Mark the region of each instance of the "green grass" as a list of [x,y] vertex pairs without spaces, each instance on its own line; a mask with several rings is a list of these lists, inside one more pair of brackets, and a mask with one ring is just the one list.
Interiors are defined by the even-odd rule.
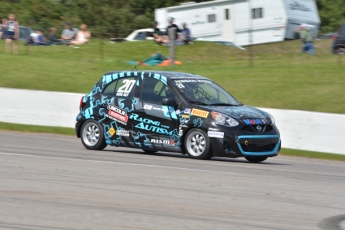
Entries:
[[[54,127],[42,126],[27,125],[8,123],[0,122],[0,130],[9,131],[23,132],[28,133],[42,133],[55,134],[64,135],[75,136],[75,130],[71,128]],[[301,157],[308,158],[322,159],[327,160],[332,160],[341,161],[345,162],[345,155],[326,153],[307,151],[287,149],[282,149],[280,155],[287,156]]]
[[[136,67],[140,70],[148,69],[191,72],[213,79],[242,102],[246,104],[261,107],[292,109],[339,113],[345,113],[345,95],[344,91],[345,79],[345,56],[340,59],[336,56],[329,54],[330,40],[315,41],[317,56],[312,56],[300,53],[301,41],[290,41],[253,46],[254,67],[248,67],[248,51],[244,51],[230,47],[204,42],[198,42],[191,45],[177,47],[177,57],[184,65],[171,67]],[[156,45],[152,41],[142,42],[127,42],[112,44],[108,40],[104,40],[103,50],[98,40],[92,40],[92,43],[76,49],[65,46],[37,47],[25,47],[21,45],[20,55],[9,55],[4,52],[4,42],[0,41],[0,57],[1,61],[0,80],[0,87],[6,87],[87,93],[106,71],[113,70],[123,70],[134,69],[131,65],[127,64],[128,60],[142,61],[154,52],[161,51],[164,55],[169,56],[169,49],[165,47]],[[102,49],[103,55],[99,54]]]
[[57,127],[43,126],[27,125],[10,123],[0,122],[0,130],[13,131],[29,133],[47,133],[63,135],[76,135],[75,130],[76,129],[71,128]]

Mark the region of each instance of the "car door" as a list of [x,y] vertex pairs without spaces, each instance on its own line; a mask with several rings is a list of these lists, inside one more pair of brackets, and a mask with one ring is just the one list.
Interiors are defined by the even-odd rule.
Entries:
[[135,103],[134,95],[137,79],[134,75],[129,77],[125,77],[115,80],[111,82],[106,86],[102,92],[101,97],[102,97],[101,102],[99,105],[100,108],[99,113],[103,117],[98,121],[103,125],[107,143],[111,145],[120,146],[134,147],[132,139],[132,124],[129,118],[130,113],[134,111],[134,101]]
[[150,77],[146,77],[142,80],[139,101],[136,105],[136,111],[130,117],[133,121],[133,130],[136,134],[136,138],[135,140],[140,147],[144,149],[149,149],[155,151],[159,150],[162,151],[180,151],[179,121],[178,116],[179,111],[172,106],[162,106],[162,99],[166,97],[176,97],[165,81]]

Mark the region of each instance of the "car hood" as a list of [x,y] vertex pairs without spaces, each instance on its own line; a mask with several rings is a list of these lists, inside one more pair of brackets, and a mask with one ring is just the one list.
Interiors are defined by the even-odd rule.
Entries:
[[270,120],[269,114],[261,110],[250,106],[243,105],[241,106],[211,106],[206,109],[218,112],[219,112],[232,117],[236,119],[251,119],[256,118]]

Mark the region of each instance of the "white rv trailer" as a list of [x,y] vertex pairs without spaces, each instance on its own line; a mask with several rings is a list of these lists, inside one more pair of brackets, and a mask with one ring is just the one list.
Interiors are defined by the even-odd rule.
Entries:
[[191,2],[183,3],[178,6],[174,6],[165,8],[155,9],[155,18],[159,24],[159,28],[166,28],[168,24],[168,18],[171,17],[175,18],[174,23],[181,27],[181,24],[185,22],[190,29],[192,36],[210,41],[230,41],[240,45],[244,45],[266,43],[282,41],[285,39],[295,39],[297,30],[300,24],[306,24],[311,25],[316,37],[320,24],[320,20],[315,0],[216,0],[212,1],[199,3]]

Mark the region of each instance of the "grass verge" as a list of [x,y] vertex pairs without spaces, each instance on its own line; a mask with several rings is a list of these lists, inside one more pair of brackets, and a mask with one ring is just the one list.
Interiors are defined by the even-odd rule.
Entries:
[[[302,110],[324,112],[345,113],[345,95],[343,90],[345,83],[345,57],[330,54],[331,39],[315,41],[316,55],[312,56],[300,53],[301,41],[289,41],[267,44],[255,45],[253,49],[254,57],[254,66],[249,68],[249,55],[248,50],[241,50],[208,42],[198,42],[190,45],[177,47],[177,59],[183,62],[183,65],[165,67],[145,66],[137,66],[137,70],[145,70],[149,69],[188,72],[202,75],[212,79],[245,104],[259,107]],[[94,38],[91,43],[76,49],[64,46],[25,47],[21,45],[19,55],[9,55],[4,52],[4,41],[0,40],[0,58],[1,62],[0,79],[0,87],[6,87],[41,90],[71,92],[88,93],[105,72],[112,70],[124,70],[133,69],[134,66],[127,64],[128,60],[142,61],[158,50],[165,56],[169,56],[169,48],[162,46],[158,46],[151,41],[135,42],[111,43],[105,39],[101,42]]]
[[45,126],[28,125],[0,122],[0,130],[13,131],[29,133],[47,133],[51,134],[68,135],[74,135],[75,137],[75,130],[72,128],[57,127]]
[[[9,123],[0,122],[0,132],[1,130],[8,131],[13,131],[29,133],[46,133],[53,134],[66,135],[75,136],[75,130],[72,128],[55,127],[45,126],[26,125]],[[288,149],[284,149],[284,147],[281,151],[280,155],[287,156],[291,156],[309,158],[319,159],[330,160],[342,161],[345,162],[345,155],[326,153],[307,151]]]

